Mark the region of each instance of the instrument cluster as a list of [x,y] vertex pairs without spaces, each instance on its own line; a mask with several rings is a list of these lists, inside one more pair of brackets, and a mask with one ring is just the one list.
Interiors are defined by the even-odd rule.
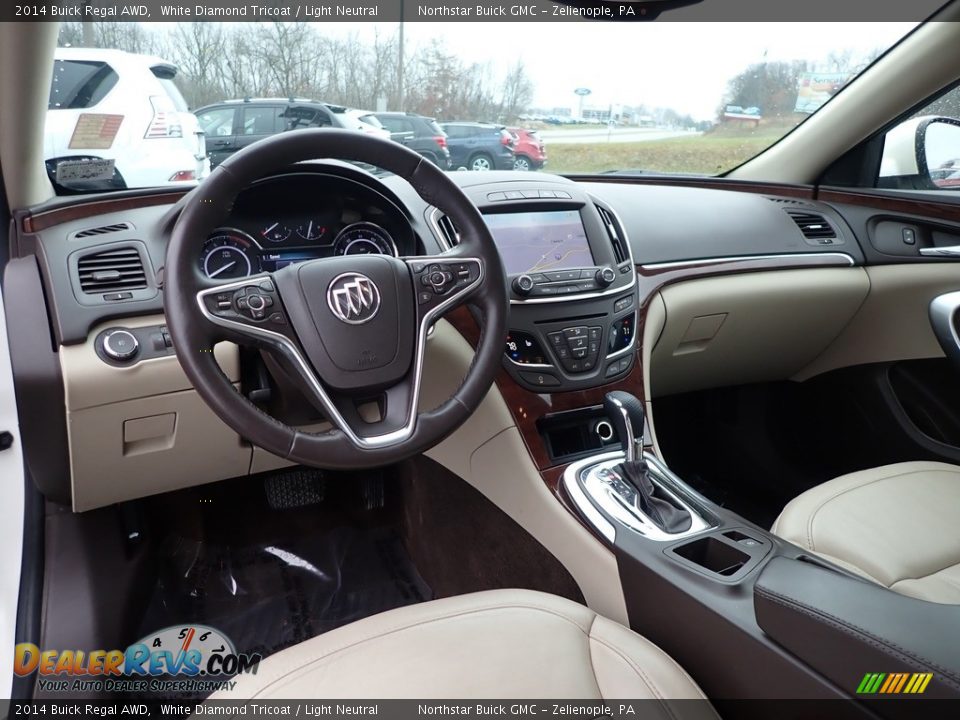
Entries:
[[219,281],[232,281],[262,272],[273,272],[289,265],[323,257],[363,254],[382,254],[396,256],[416,254],[415,240],[409,224],[397,206],[372,188],[344,178],[324,175],[296,174],[263,181],[242,192],[224,223],[205,240],[198,257],[199,267],[207,277]]

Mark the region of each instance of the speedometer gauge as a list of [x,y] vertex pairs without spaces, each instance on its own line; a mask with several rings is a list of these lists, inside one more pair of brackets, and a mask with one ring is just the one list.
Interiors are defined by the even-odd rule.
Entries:
[[253,273],[253,264],[251,259],[254,243],[243,233],[230,229],[226,229],[217,231],[207,239],[202,249],[200,261],[201,267],[205,275],[209,278],[219,280],[237,279],[249,276]]
[[396,257],[398,253],[395,243],[387,231],[375,224],[366,222],[358,222],[345,227],[337,236],[334,243],[334,255],[380,254],[389,255]]

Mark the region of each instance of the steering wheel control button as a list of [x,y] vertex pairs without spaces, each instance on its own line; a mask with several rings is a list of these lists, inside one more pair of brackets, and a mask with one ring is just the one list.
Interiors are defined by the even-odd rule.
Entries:
[[546,372],[520,371],[520,375],[522,379],[531,385],[539,387],[555,387],[560,385],[560,381],[553,374]]
[[275,288],[273,282],[269,280],[262,281],[259,286],[259,289],[265,292],[271,293],[275,292]]
[[104,335],[102,342],[102,346],[104,354],[111,359],[118,362],[126,362],[132,360],[137,354],[139,350],[139,344],[137,339],[130,331],[121,329],[119,330],[110,331]]

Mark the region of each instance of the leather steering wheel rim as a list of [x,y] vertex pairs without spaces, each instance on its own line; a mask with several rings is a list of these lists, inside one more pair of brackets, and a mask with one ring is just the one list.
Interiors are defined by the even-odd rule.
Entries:
[[[334,129],[303,129],[273,136],[247,147],[224,161],[189,195],[173,229],[166,257],[164,299],[167,324],[183,370],[205,402],[227,425],[252,443],[290,461],[326,469],[350,469],[390,464],[425,451],[451,434],[477,409],[495,379],[506,334],[508,302],[503,264],[489,231],[476,207],[440,169],[418,154],[392,141]],[[414,356],[406,381],[412,383],[411,424],[399,431],[366,439],[329,416],[335,427],[326,433],[309,433],[290,426],[267,414],[239,393],[214,359],[213,348],[218,341],[232,341],[261,347],[278,355],[288,367],[296,357],[297,333],[290,342],[279,342],[268,332],[254,332],[262,322],[242,318],[231,308],[226,319],[205,309],[224,286],[205,278],[196,261],[198,247],[228,214],[238,194],[255,181],[282,171],[297,163],[321,157],[367,163],[404,178],[425,201],[447,215],[459,229],[460,241],[455,248],[436,256],[403,259],[412,274],[417,266],[434,261],[442,271],[466,267],[466,280],[436,298],[425,308],[418,308],[418,297],[408,297],[418,318],[416,343],[422,350]],[[455,307],[468,303],[478,310],[481,333],[474,358],[458,390],[437,408],[419,413],[416,404],[428,325]],[[321,266],[306,267],[343,258],[321,258],[298,265],[301,270],[256,276],[231,285],[258,283],[265,277],[276,277],[284,312],[302,312],[299,296],[288,292],[295,272],[302,277]],[[309,362],[320,389],[303,379],[316,395],[333,394]],[[414,273],[411,279],[412,291],[422,290]],[[400,269],[397,282],[406,288]]]

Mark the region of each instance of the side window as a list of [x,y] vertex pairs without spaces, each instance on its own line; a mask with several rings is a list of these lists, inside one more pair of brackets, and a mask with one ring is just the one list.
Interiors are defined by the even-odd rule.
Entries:
[[403,118],[391,117],[381,117],[380,120],[382,126],[392,133],[405,133],[414,131],[414,129],[411,122]]
[[242,135],[268,135],[282,130],[283,126],[280,116],[283,111],[282,106],[256,106],[243,108]]
[[309,127],[329,127],[333,125],[333,122],[329,113],[325,110],[321,109],[317,109],[309,124]]
[[884,138],[883,152],[876,186],[882,188],[960,191],[960,85],[940,96],[907,119],[888,131]]
[[231,107],[223,107],[207,110],[197,115],[198,120],[207,137],[220,137],[232,135],[236,109]]
[[118,75],[106,62],[63,60],[55,60],[48,104],[48,109],[84,109],[97,105],[117,83]]
[[449,138],[457,139],[458,138],[462,138],[467,136],[466,128],[462,126],[449,125],[444,127],[445,130]]

